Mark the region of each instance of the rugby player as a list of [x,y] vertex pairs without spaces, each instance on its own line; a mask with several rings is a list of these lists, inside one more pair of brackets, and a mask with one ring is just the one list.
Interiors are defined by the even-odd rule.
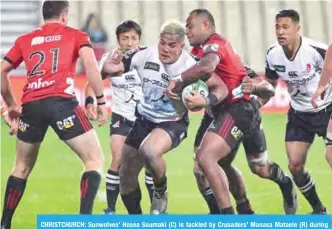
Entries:
[[[143,83],[143,96],[137,106],[136,115],[137,118],[132,129],[127,138],[121,156],[120,179],[120,192],[124,203],[130,215],[131,214],[142,214],[140,203],[141,195],[137,180],[138,174],[145,164],[153,174],[154,188],[153,199],[151,209],[151,214],[162,214],[167,212],[167,190],[166,165],[162,155],[178,146],[187,135],[187,128],[188,124],[187,109],[181,101],[172,101],[165,93],[171,75],[177,75],[197,63],[192,55],[183,49],[185,36],[185,29],[178,21],[172,22],[172,21],[164,24],[161,30],[158,46],[152,46],[131,51],[124,56],[123,62],[120,62],[122,53],[119,53],[119,58],[112,58],[104,64],[104,71],[109,74],[136,69]],[[216,103],[221,101],[227,94],[222,92],[227,91],[225,86],[216,94],[210,95],[206,101]],[[219,86],[224,85],[219,78],[214,74],[207,83],[213,89],[213,84]],[[199,106],[206,106],[205,101]],[[213,93],[212,89],[209,94]],[[209,99],[213,97],[213,101]]]
[[[110,126],[110,142],[111,154],[112,154],[110,166],[106,175],[106,190],[108,207],[104,210],[106,214],[114,214],[116,210],[116,203],[119,193],[119,175],[121,151],[127,136],[129,133],[133,125],[136,118],[135,113],[135,109],[138,102],[142,95],[142,84],[140,79],[136,70],[132,70],[125,73],[120,76],[118,75],[109,77],[109,81],[112,88],[112,120]],[[116,35],[120,50],[124,53],[133,49],[139,48],[142,30],[139,24],[131,20],[127,20],[119,25],[116,30]],[[87,114],[90,119],[94,120],[96,119],[96,115],[94,103],[94,94],[88,83],[85,90],[86,101],[85,104],[87,110]],[[146,170],[145,175],[145,183],[149,194],[150,200],[152,200],[153,188],[153,179],[150,173]],[[110,53],[105,53],[100,61],[99,65],[100,71]],[[108,76],[101,72],[104,79]]]
[[[75,64],[79,56],[82,60],[87,73],[87,77],[97,97],[97,109],[99,125],[106,123],[107,113],[103,92],[103,85],[93,50],[87,34],[67,26],[69,1],[44,1],[42,9],[44,25],[18,38],[1,63],[1,94],[8,107],[8,115],[10,119],[19,119],[17,138],[16,162],[12,172],[8,179],[5,193],[1,223],[1,228],[10,229],[13,215],[24,193],[28,177],[36,162],[40,146],[49,126],[51,126],[57,134],[81,159],[85,168],[81,179],[80,214],[91,214],[96,194],[99,187],[103,162],[103,154],[96,134],[83,111],[79,106],[74,93]],[[14,98],[9,83],[8,75],[11,70],[18,67],[24,60],[27,70],[27,83],[23,90],[22,105],[22,113]]]
[[234,208],[232,207],[228,181],[223,169],[220,168],[218,161],[234,155],[238,146],[244,137],[248,137],[256,131],[260,129],[260,119],[258,111],[253,106],[250,102],[249,94],[245,94],[240,98],[235,98],[231,91],[240,85],[247,74],[246,70],[240,58],[233,49],[230,42],[215,32],[215,26],[214,19],[211,13],[204,9],[197,9],[192,11],[186,21],[187,37],[191,46],[197,46],[201,51],[203,56],[199,62],[187,70],[177,75],[173,75],[174,80],[169,82],[167,92],[170,98],[179,99],[178,92],[186,85],[199,79],[206,79],[214,72],[224,81],[227,86],[229,92],[227,98],[222,103],[217,106],[213,107],[214,118],[203,138],[200,146],[197,152],[196,158],[198,165],[206,177],[210,185],[216,199],[221,214],[234,214]]
[[[316,135],[325,138],[327,135],[327,128],[332,111],[332,87],[329,85],[325,90],[325,95],[323,100],[319,102],[317,108],[314,108],[311,103],[311,98],[315,91],[320,80],[326,52],[327,45],[307,38],[300,35],[300,15],[294,10],[290,9],[280,11],[275,18],[275,26],[278,43],[272,45],[268,50],[266,56],[266,70],[265,74],[266,80],[276,87],[279,78],[283,80],[287,85],[291,100],[286,129],[285,143],[288,160],[288,167],[292,175],[294,182],[313,209],[312,214],[326,214],[326,209],[318,196],[314,182],[305,166],[307,155]],[[253,93],[261,96],[265,94],[266,88],[258,83],[252,81],[246,84],[244,91],[248,93]],[[269,100],[269,96],[266,97],[264,104]]]
[[[275,182],[279,187],[282,193],[284,200],[284,210],[286,214],[295,214],[297,207],[297,201],[296,190],[290,177],[286,176],[278,164],[274,162],[269,161],[268,157],[266,141],[264,130],[261,124],[259,131],[258,131],[249,137],[243,140],[243,144],[249,166],[252,172],[262,178],[265,178]],[[236,202],[236,209],[239,214],[254,214],[245,190],[245,185],[241,173],[230,164],[224,164],[223,168],[228,179],[230,187],[230,191]],[[195,159],[194,168],[194,173],[198,187],[208,206],[211,214],[219,214],[219,209],[210,186],[206,178],[197,164]],[[194,145],[194,152],[195,154],[207,129],[213,120],[213,114],[207,109],[201,122],[201,124],[197,132]],[[251,97],[251,102],[258,111],[261,106],[260,102],[255,97]],[[258,77],[255,71],[250,68],[246,67],[247,73],[250,78],[254,78]]]
[[[325,93],[325,89],[331,85],[332,80],[332,42],[329,46],[325,56],[325,60],[322,73],[321,78],[316,91],[312,97],[312,104],[315,108],[319,108],[317,100],[320,96],[323,100],[324,99]],[[331,169],[332,167],[332,114],[327,128],[327,133],[325,138],[326,146],[326,159],[330,165]]]

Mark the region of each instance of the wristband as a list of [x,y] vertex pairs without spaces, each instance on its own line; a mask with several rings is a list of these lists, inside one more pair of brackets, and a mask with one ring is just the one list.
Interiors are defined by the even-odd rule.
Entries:
[[103,94],[99,96],[96,96],[96,99],[100,99],[104,97],[104,94]]
[[182,74],[178,75],[174,77],[173,76],[173,80],[175,80],[177,82],[183,82],[182,75],[180,75]]
[[85,107],[89,104],[94,104],[94,98],[90,96],[86,97],[85,103]]
[[217,97],[213,94],[210,93],[207,98],[209,99],[209,105],[212,105],[213,106],[217,104],[218,102],[218,101]]
[[107,103],[105,102],[101,102],[96,104],[99,106],[100,105],[105,105]]

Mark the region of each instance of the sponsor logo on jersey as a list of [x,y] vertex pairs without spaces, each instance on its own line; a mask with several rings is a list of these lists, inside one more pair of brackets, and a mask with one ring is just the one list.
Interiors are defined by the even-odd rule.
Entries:
[[312,74],[314,75],[311,75],[307,78],[297,79],[296,81],[295,79],[291,80],[284,80],[286,84],[292,85],[296,85],[297,84],[302,85],[307,83],[317,76],[317,74]]
[[38,89],[42,88],[47,87],[54,84],[55,82],[55,80],[47,81],[44,80],[43,82],[42,78],[38,78],[38,80],[34,82],[28,83],[27,89]]
[[114,84],[113,82],[112,87],[113,87],[125,89],[130,89],[136,87],[140,87],[143,85],[140,83],[135,83],[119,84]]
[[61,35],[56,35],[52,36],[42,36],[34,37],[31,42],[31,46],[37,45],[45,43],[47,43],[56,41],[60,41],[61,39]]
[[163,80],[167,82],[169,82],[170,77],[166,74],[164,73],[163,72],[161,76],[162,80]]
[[241,130],[236,126],[234,126],[231,131],[232,136],[237,140],[239,140],[242,136],[243,135]]
[[135,75],[133,74],[129,75],[125,75],[125,80],[128,81],[134,81],[135,79]]
[[66,118],[61,121],[57,121],[56,123],[59,130],[69,129],[70,128],[74,126],[74,120],[76,117],[77,116],[73,115],[71,116],[70,116]]
[[165,83],[157,80],[151,80],[148,78],[143,78],[143,82],[146,83],[150,83],[154,85],[156,85],[163,88],[167,88],[168,84]]
[[156,63],[152,62],[146,62],[144,68],[145,69],[147,69],[159,72],[160,68],[160,65]]
[[296,71],[289,71],[288,74],[291,78],[294,77],[298,77],[298,72]]
[[275,71],[280,72],[286,72],[286,67],[283,65],[274,65],[274,67]]
[[21,119],[19,120],[18,129],[22,132],[26,132],[27,128],[29,128],[30,125],[26,123],[24,123]]

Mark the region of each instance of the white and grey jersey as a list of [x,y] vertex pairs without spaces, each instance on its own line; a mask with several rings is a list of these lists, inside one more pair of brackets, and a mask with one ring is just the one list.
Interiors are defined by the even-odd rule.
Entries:
[[[136,106],[138,102],[142,96],[142,84],[137,72],[134,68],[133,70],[122,74],[123,75],[109,77],[110,84],[112,88],[112,111],[122,116],[131,121],[135,121],[136,118],[135,113]],[[99,67],[101,71],[101,69],[108,57],[109,53],[105,53],[99,63]]]
[[290,96],[292,108],[299,111],[306,112],[316,112],[325,108],[332,102],[332,87],[330,86],[327,88],[324,100],[320,101],[318,110],[314,108],[311,103],[311,97],[316,90],[321,76],[327,45],[304,37],[302,37],[300,46],[295,55],[294,59],[291,60],[287,58],[283,49],[280,45],[276,43],[270,47],[266,55],[266,77],[274,80],[281,78],[287,85]]
[[169,79],[180,74],[191,67],[196,63],[195,59],[188,52],[183,50],[179,58],[175,63],[167,65],[160,62],[158,54],[158,46],[150,46],[143,49],[138,49],[132,50],[125,54],[124,61],[125,71],[130,71],[136,69],[140,78],[141,78],[142,84],[143,96],[137,106],[137,109],[140,115],[149,120],[155,123],[159,123],[167,121],[176,121],[182,119],[187,112],[186,108],[181,101],[176,101],[172,100],[164,93],[167,88]]

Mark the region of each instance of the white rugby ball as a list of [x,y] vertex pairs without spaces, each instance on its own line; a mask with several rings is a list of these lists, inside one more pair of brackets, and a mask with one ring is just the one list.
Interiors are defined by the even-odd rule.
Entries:
[[[201,96],[205,98],[208,96],[209,92],[208,87],[205,82],[201,81],[203,80],[198,80],[197,82],[190,84],[185,87],[182,92],[182,100],[183,104],[187,107],[187,105],[185,99],[186,98],[192,96],[191,92],[198,92]],[[191,110],[194,111],[196,110]]]

